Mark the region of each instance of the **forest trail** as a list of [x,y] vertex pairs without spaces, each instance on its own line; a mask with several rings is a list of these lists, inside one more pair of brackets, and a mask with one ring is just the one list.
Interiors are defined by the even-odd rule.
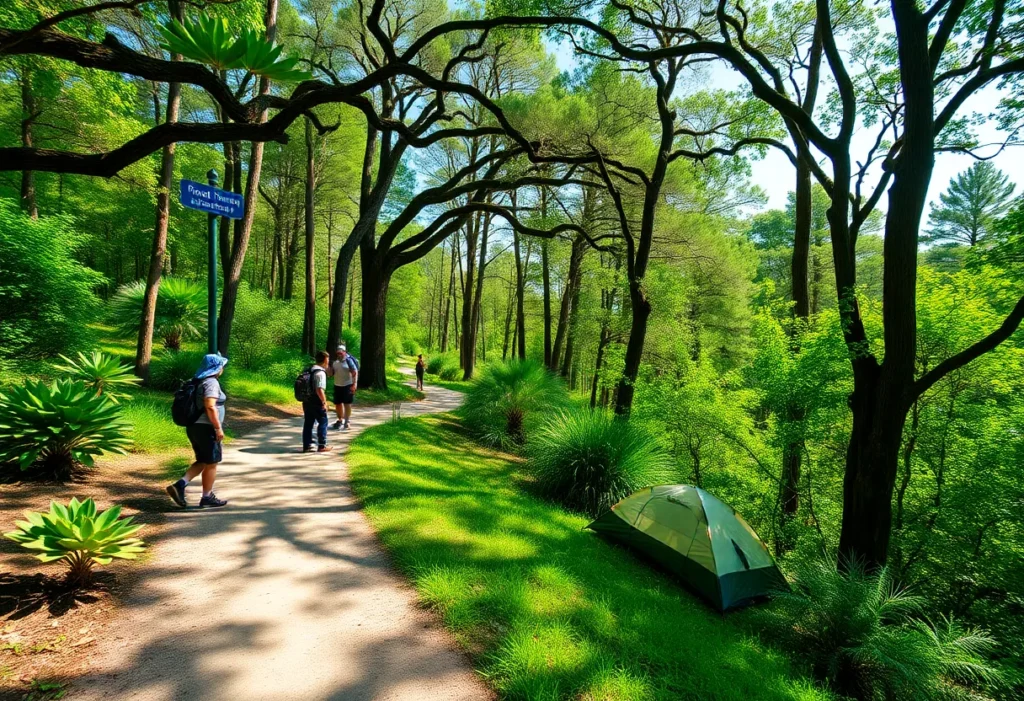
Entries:
[[[392,406],[364,407],[355,404],[352,431],[331,431],[328,437],[336,452],[320,455],[299,453],[301,418],[283,420],[230,444],[218,475],[217,492],[231,502],[225,509],[201,511],[194,507],[201,493],[197,483],[188,488],[189,509],[172,515],[168,529],[160,539],[117,620],[106,630],[105,652],[98,657],[92,673],[74,682],[69,699],[135,699],[149,701],[207,699],[346,699],[488,699],[492,697],[467,660],[430,614],[416,607],[415,594],[393,568],[351,491],[344,455],[352,438],[362,429],[391,419]],[[459,406],[461,394],[429,386],[426,400],[401,404],[403,416],[449,411]]]

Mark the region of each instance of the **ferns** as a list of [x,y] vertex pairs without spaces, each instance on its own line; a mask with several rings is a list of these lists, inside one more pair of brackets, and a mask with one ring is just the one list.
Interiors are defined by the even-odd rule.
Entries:
[[974,694],[969,687],[997,684],[998,672],[984,659],[995,643],[986,632],[964,628],[952,618],[941,618],[937,625],[923,618],[927,601],[897,586],[887,569],[869,575],[857,562],[850,565],[845,573],[837,571],[835,562],[821,559],[797,565],[792,590],[778,592],[774,604],[760,614],[767,624],[792,650],[804,656],[817,676],[842,694],[873,700],[983,698]]

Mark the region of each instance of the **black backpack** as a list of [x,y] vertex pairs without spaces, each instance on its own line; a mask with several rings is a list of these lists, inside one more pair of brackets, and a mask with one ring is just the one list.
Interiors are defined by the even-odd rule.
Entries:
[[313,374],[318,368],[314,365],[303,370],[297,377],[294,383],[294,395],[296,400],[300,402],[305,402],[315,397],[315,391],[313,387]]
[[195,423],[203,413],[203,409],[197,401],[198,391],[201,384],[201,380],[191,379],[184,382],[175,393],[171,408],[172,420],[177,425],[186,427]]

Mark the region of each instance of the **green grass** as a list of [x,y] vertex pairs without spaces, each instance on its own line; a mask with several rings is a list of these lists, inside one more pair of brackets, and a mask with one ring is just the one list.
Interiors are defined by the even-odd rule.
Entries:
[[743,614],[720,617],[667,578],[583,529],[588,521],[521,492],[521,462],[472,444],[450,416],[409,419],[370,428],[354,440],[349,457],[353,484],[383,542],[415,586],[423,603],[436,610],[461,644],[473,653],[479,670],[505,699],[823,699],[829,697],[796,672],[786,657],[742,631]]

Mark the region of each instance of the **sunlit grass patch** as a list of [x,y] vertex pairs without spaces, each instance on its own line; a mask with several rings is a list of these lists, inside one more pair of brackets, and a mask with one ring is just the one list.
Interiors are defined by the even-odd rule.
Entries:
[[459,642],[474,655],[478,669],[505,699],[820,699],[829,697],[798,674],[786,657],[744,632],[738,623],[745,614],[720,617],[669,579],[583,529],[588,520],[532,497],[520,490],[522,461],[472,444],[448,417],[425,417],[370,428],[355,439],[349,458],[354,486],[381,538],[416,588],[423,603],[438,613]]

